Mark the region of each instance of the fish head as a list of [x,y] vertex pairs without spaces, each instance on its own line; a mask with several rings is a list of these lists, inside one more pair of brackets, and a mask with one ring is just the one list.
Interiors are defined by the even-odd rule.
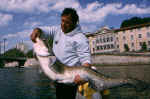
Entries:
[[49,56],[50,54],[47,47],[44,42],[43,40],[38,37],[36,39],[36,43],[33,44],[33,48],[35,53],[37,54],[35,55],[42,56]]

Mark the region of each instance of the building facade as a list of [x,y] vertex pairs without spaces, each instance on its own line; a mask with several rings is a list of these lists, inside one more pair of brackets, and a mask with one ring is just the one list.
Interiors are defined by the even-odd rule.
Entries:
[[105,26],[106,27],[103,27],[99,30],[94,33],[88,35],[88,37],[90,44],[91,51],[92,55],[94,53],[101,53],[110,52],[117,51],[116,46],[116,35],[114,31],[114,30],[111,29]]
[[143,24],[130,27],[122,28],[114,30],[116,34],[116,44],[117,48],[121,51],[119,52],[123,52],[126,51],[126,47],[128,47],[128,50],[131,51],[140,51],[142,50],[142,46],[146,46],[148,51],[149,49],[150,51],[150,23],[148,24]]
[[140,51],[142,50],[142,46],[146,46],[146,49],[149,50],[150,50],[150,23],[146,23],[148,24],[143,24],[130,27],[128,27],[117,29],[111,29],[107,27],[103,27],[99,30],[94,33],[87,34],[87,36],[89,40],[91,51],[92,54],[97,53],[114,52],[114,51],[117,52],[134,51]]
[[25,53],[28,51],[28,46],[24,43],[20,43],[16,44],[16,47],[15,48]]

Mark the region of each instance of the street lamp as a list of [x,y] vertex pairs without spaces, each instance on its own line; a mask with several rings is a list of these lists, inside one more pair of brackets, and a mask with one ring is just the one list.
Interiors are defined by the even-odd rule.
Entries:
[[4,40],[4,54],[5,52],[5,43],[7,39],[6,38],[2,39]]

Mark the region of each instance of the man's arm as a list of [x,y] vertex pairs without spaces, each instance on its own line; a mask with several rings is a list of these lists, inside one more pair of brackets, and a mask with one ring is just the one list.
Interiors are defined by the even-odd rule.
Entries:
[[[77,44],[76,45],[77,53],[79,57],[80,61],[82,65],[82,66],[90,68],[91,66],[91,57],[89,45],[88,40],[85,36],[86,35],[80,34],[79,34],[77,38],[78,38]],[[74,80],[75,83],[78,84],[82,84],[86,82],[78,75],[77,74]]]
[[42,27],[33,29],[32,33],[31,33],[30,37],[33,42],[37,42],[35,40],[36,38],[41,36],[43,39],[53,39],[57,32],[58,32],[59,28],[57,27],[55,27],[51,26],[53,27],[48,27],[46,28]]

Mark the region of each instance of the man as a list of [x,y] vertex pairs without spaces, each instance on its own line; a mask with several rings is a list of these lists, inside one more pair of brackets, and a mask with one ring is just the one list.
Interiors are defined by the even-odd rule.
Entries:
[[[39,28],[34,29],[31,35],[31,40],[36,43],[35,39],[42,34],[42,36],[43,34],[45,39],[53,39],[53,49],[52,49],[54,54],[57,58],[59,61],[68,66],[81,66],[90,67],[91,65],[91,59],[90,50],[88,42],[88,40],[82,32],[79,23],[79,17],[75,9],[71,8],[65,8],[62,13],[61,16],[61,27],[59,28],[50,28],[47,30],[42,29],[42,30]],[[85,81],[82,80],[79,75],[76,75],[74,81],[76,84],[75,86],[71,86],[59,83],[56,84],[56,98],[59,99],[75,99],[77,89],[77,85],[80,84],[84,83]]]

